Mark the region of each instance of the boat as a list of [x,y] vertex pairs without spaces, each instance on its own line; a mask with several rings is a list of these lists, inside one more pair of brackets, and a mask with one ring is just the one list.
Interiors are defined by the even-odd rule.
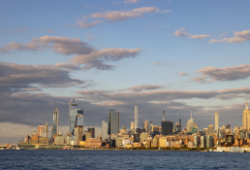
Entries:
[[242,148],[238,147],[231,147],[229,151],[229,152],[240,153],[244,153],[246,151]]
[[20,149],[17,145],[16,150],[20,150]]
[[225,151],[220,148],[215,149],[217,150],[213,150],[213,152],[223,152]]
[[4,148],[0,148],[0,150],[4,150]]

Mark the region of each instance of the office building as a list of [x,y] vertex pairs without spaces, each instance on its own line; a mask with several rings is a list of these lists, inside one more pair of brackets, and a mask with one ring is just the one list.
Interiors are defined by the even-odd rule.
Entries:
[[161,124],[162,135],[164,136],[167,135],[172,135],[173,131],[173,122],[171,121],[162,121]]
[[160,126],[158,125],[153,125],[151,131],[154,133],[159,133],[160,129]]
[[138,108],[139,107],[135,106],[134,110],[135,118],[135,122],[134,120],[135,125],[135,129],[139,128],[138,127]]
[[235,126],[233,130],[233,132],[236,136],[239,132],[240,128],[239,126]]
[[206,137],[206,148],[212,148],[214,145],[214,140],[213,136],[209,135],[207,136]]
[[212,124],[208,126],[208,135],[212,135],[213,133],[213,124]]
[[59,111],[56,107],[53,112],[53,127],[52,131],[53,135],[54,137],[54,135],[59,133]]
[[244,111],[243,112],[242,119],[242,123],[243,129],[245,129],[249,130],[250,128],[250,111],[248,107],[247,100],[246,101],[246,106]]
[[120,129],[120,112],[116,112],[115,109],[109,109],[109,135],[115,134],[119,133]]
[[149,134],[149,121],[145,120],[143,123],[143,128],[147,134],[148,132]]
[[134,142],[140,142],[140,135],[138,133],[134,133]]
[[41,136],[42,132],[44,132],[45,128],[45,126],[43,125],[39,125],[38,128],[37,135],[40,136]]
[[135,126],[134,122],[131,122],[131,129],[133,133],[135,130]]
[[199,136],[195,135],[194,138],[194,148],[200,147],[199,146]]
[[74,132],[75,128],[78,124],[78,120],[79,122],[81,117],[82,119],[81,125],[83,129],[84,127],[84,115],[83,110],[74,108],[74,107],[78,105],[72,102],[75,102],[75,99],[72,99],[69,103],[69,130],[72,135],[76,134]]
[[79,145],[79,142],[82,141],[83,131],[83,126],[78,125],[78,126],[75,127],[75,145]]
[[165,110],[163,110],[163,116],[162,121],[165,121]]
[[203,128],[205,136],[206,135],[208,135],[208,128]]
[[187,122],[187,132],[191,132],[190,133],[192,132],[192,127],[194,127],[194,119],[192,117],[192,110],[191,113],[191,120],[190,118]]
[[200,147],[202,148],[206,148],[206,136],[201,136],[200,139]]
[[88,127],[88,131],[91,132],[92,132],[92,138],[95,138],[95,128],[93,127]]
[[102,140],[107,140],[108,138],[108,124],[107,121],[106,123],[104,119],[102,122]]
[[144,132],[140,134],[140,141],[141,143],[146,141],[148,136],[148,133]]
[[219,123],[219,113],[217,112],[215,112],[215,127],[216,133],[218,131]]

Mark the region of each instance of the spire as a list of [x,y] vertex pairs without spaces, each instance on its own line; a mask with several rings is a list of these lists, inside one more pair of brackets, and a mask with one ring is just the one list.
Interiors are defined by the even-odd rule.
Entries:
[[246,108],[244,109],[248,110],[249,109],[247,103],[247,97],[246,100]]
[[192,118],[192,109],[191,111],[191,120]]

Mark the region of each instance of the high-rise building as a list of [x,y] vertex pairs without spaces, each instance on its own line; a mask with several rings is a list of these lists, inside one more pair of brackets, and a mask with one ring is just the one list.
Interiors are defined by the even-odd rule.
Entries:
[[203,128],[205,136],[206,135],[208,135],[208,128]]
[[136,105],[134,109],[135,117],[135,122],[134,120],[135,126],[135,131],[138,127],[138,107]]
[[202,148],[206,148],[206,136],[201,136],[200,139],[200,147]]
[[153,122],[151,120],[149,123],[149,133],[151,131],[153,126]]
[[52,131],[53,135],[54,137],[54,135],[59,133],[59,111],[56,107],[53,112],[53,133]]
[[149,121],[145,120],[143,123],[143,128],[144,128],[146,133],[149,133]]
[[208,135],[206,138],[206,148],[212,148],[214,145],[214,139],[212,135]]
[[162,121],[165,121],[165,110],[163,110],[163,117]]
[[88,127],[88,131],[91,132],[92,132],[92,138],[95,138],[95,128],[93,127]]
[[109,109],[109,135],[115,134],[119,133],[120,129],[120,112],[116,112],[115,109]]
[[199,147],[199,136],[195,135],[194,138],[194,146],[195,148]]
[[106,123],[104,119],[102,122],[102,140],[104,140],[108,139],[108,124],[107,121]]
[[219,123],[219,113],[217,112],[215,112],[215,127],[216,133],[218,131]]
[[171,121],[162,121],[161,124],[161,128],[162,134],[163,136],[168,135],[172,135],[173,131],[173,122]]
[[40,136],[41,136],[42,132],[44,132],[45,128],[45,126],[43,125],[39,125],[38,128],[37,135]]
[[134,122],[131,122],[131,129],[133,133],[135,130],[135,126]]
[[78,145],[79,145],[79,142],[82,141],[83,131],[83,126],[76,126],[75,129],[75,144]]
[[240,128],[239,126],[235,126],[233,130],[233,132],[236,136],[239,132]]
[[248,107],[247,100],[246,101],[246,106],[244,111],[243,112],[242,119],[242,123],[243,129],[245,129],[249,130],[250,128],[250,111]]
[[194,127],[194,119],[192,117],[192,110],[191,113],[191,120],[190,118],[187,122],[187,132],[191,132],[190,133],[192,132],[192,127]]
[[208,135],[212,135],[213,133],[213,124],[212,124],[208,126]]
[[69,103],[69,128],[70,134],[71,132],[73,136],[74,134],[75,127],[79,124],[78,123],[79,118],[82,118],[82,128],[84,128],[84,117],[83,110],[74,108],[71,107],[73,106],[77,106],[77,104],[71,102],[74,102],[75,100],[76,99],[72,99]]

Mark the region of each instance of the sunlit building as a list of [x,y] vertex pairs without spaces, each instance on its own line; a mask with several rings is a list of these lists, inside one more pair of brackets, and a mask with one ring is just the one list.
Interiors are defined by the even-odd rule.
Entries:
[[242,119],[242,123],[243,129],[245,129],[249,130],[250,128],[250,111],[248,107],[247,100],[246,102],[246,106],[244,111],[243,112]]

